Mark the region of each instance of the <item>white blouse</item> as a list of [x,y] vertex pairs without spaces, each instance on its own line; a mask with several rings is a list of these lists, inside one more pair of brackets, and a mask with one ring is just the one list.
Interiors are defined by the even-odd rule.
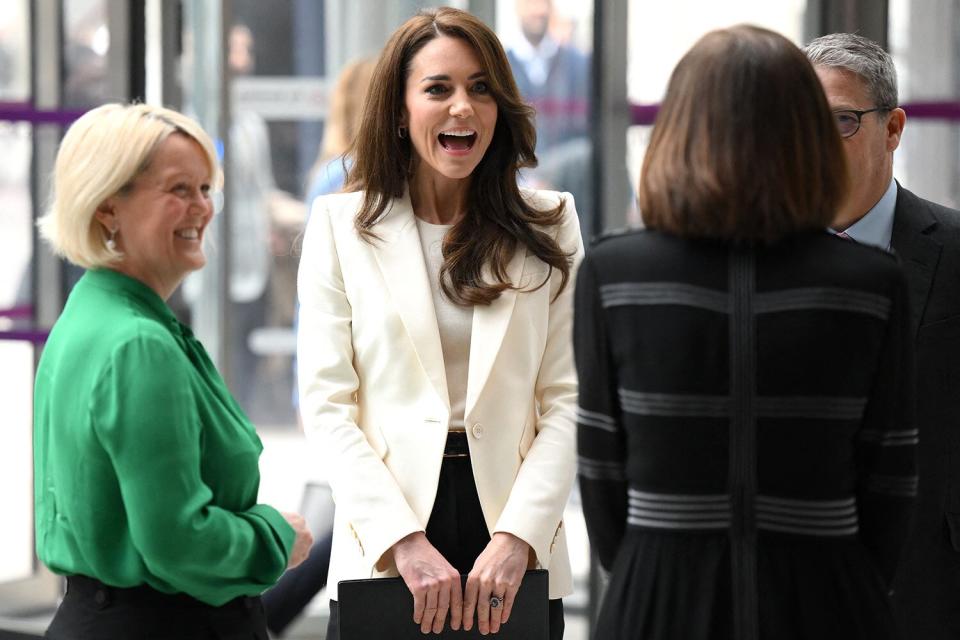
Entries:
[[429,223],[417,217],[416,221],[431,288],[443,354],[451,412],[449,425],[451,429],[463,429],[469,364],[469,360],[473,315],[473,306],[466,307],[455,304],[444,295],[440,287],[439,274],[443,262],[442,249],[442,241],[452,225],[438,225]]

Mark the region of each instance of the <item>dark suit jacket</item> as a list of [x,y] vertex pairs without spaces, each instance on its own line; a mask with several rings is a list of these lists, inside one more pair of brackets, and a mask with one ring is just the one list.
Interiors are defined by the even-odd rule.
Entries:
[[893,592],[893,600],[904,638],[912,640],[960,639],[960,212],[926,201],[900,187],[896,204],[892,241],[892,247],[901,258],[908,280],[912,323],[916,337],[917,389],[917,422],[920,432],[919,498],[914,529],[902,553]]
[[588,97],[590,93],[590,68],[589,59],[585,54],[570,46],[561,45],[551,61],[545,83],[540,86],[534,85],[527,74],[525,66],[510,49],[507,53],[521,95],[536,108],[537,154],[542,154],[551,147],[575,138],[589,135],[588,110]]

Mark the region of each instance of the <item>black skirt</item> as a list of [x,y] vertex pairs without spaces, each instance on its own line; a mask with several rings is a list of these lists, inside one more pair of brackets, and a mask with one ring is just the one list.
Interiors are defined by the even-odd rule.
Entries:
[[82,576],[69,576],[67,580],[67,592],[45,636],[53,640],[268,640],[264,610],[259,597],[239,597],[219,607],[209,605],[184,594],[167,595],[146,586],[130,588],[116,588],[105,585],[97,580]]
[[[725,533],[665,532],[629,526],[614,564],[593,637],[608,640],[733,640],[729,539]],[[898,637],[884,583],[867,551],[857,539],[818,539],[761,532],[758,547],[759,626],[761,638],[781,640],[894,640]]]

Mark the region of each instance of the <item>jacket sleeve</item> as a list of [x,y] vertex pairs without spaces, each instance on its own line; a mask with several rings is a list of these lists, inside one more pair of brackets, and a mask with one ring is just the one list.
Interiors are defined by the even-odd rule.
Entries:
[[863,425],[857,439],[856,458],[858,477],[857,496],[861,539],[876,561],[888,584],[892,581],[898,558],[908,532],[918,487],[917,460],[918,434],[915,418],[913,342],[911,338],[906,282],[902,274],[898,274],[892,297],[890,314],[876,379],[865,409]]
[[410,533],[424,530],[380,456],[374,450],[359,427],[356,395],[359,388],[359,376],[354,366],[351,305],[345,290],[336,240],[328,207],[328,197],[316,199],[305,235],[298,277],[298,293],[300,302],[297,353],[301,412],[308,437],[322,447],[337,508],[345,516],[351,527],[371,572],[385,552],[395,543]]
[[625,461],[626,444],[616,391],[618,384],[594,264],[588,256],[581,267],[578,277],[575,306],[574,347],[578,375],[581,382],[577,413],[578,477],[588,535],[603,568],[610,570],[625,531],[627,508]]
[[548,566],[575,475],[575,411],[577,392],[577,381],[573,361],[571,337],[573,312],[572,305],[576,272],[583,255],[583,247],[572,195],[562,194],[565,204],[564,220],[557,236],[558,245],[571,259],[570,275],[566,287],[558,294],[561,276],[556,270],[551,274],[546,343],[535,386],[536,402],[539,410],[534,440],[520,468],[509,498],[493,531],[510,532],[530,544],[542,566]]
[[203,479],[203,429],[190,378],[189,363],[177,344],[167,337],[147,334],[119,345],[95,385],[93,397],[96,436],[113,464],[124,509],[120,516],[101,515],[92,517],[117,517],[116,526],[126,526],[147,570],[168,586],[215,606],[242,595],[256,595],[273,584],[284,571],[294,542],[294,531],[277,511],[266,505],[253,505],[246,510],[233,511],[213,503],[213,492]]

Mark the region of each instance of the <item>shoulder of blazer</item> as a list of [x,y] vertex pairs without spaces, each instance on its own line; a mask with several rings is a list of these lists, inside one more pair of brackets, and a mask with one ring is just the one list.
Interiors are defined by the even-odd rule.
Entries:
[[521,187],[520,192],[521,197],[532,207],[538,210],[545,210],[554,208],[564,201],[570,202],[572,196],[568,193],[551,190],[546,190]]
[[332,224],[339,226],[345,223],[352,226],[354,218],[362,202],[363,192],[347,192],[323,195],[315,198],[311,207],[311,217],[318,212],[325,211]]
[[898,184],[898,193],[895,212],[895,228],[902,226],[904,231],[931,235],[948,244],[955,244],[960,243],[960,211],[955,210],[928,200],[921,198],[905,188]]
[[542,211],[553,209],[562,203],[564,204],[564,210],[561,222],[551,228],[540,228],[550,235],[564,248],[573,243],[574,230],[579,239],[579,222],[576,217],[575,212],[576,205],[571,194],[567,192],[520,188],[521,197],[533,208]]

